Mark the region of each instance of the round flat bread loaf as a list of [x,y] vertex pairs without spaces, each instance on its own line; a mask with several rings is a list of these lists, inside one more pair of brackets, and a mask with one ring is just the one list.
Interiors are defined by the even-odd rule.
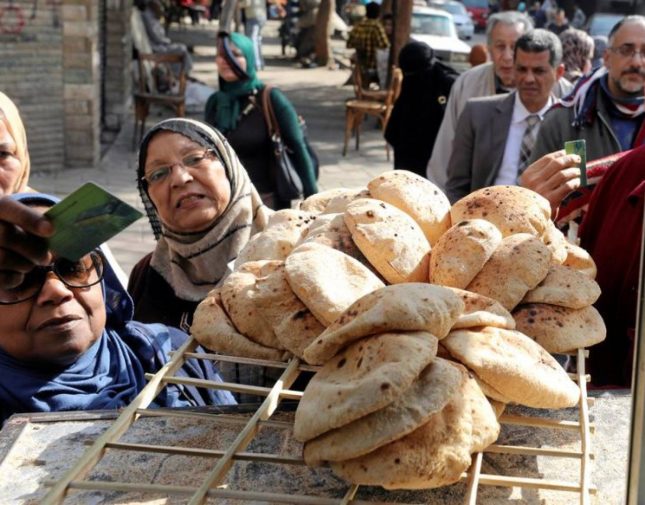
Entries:
[[588,276],[579,271],[569,267],[560,265],[551,265],[548,273],[544,280],[526,294],[521,303],[543,303],[576,309],[581,309],[595,303],[601,293],[600,288],[596,282]]
[[298,245],[314,242],[340,251],[355,259],[372,271],[376,275],[380,277],[378,273],[365,257],[353,241],[351,234],[344,221],[344,215],[341,213],[323,214],[318,216],[315,222],[310,225],[305,236],[300,241]]
[[359,198],[370,198],[367,188],[335,188],[312,195],[300,203],[300,210],[319,214],[336,213],[340,213],[344,212],[348,204],[352,201]]
[[447,288],[423,283],[404,284],[388,286],[373,292],[356,301],[333,323],[305,349],[305,357],[309,363],[322,364],[338,353],[342,348],[357,340],[366,336],[389,331],[427,331],[440,339],[448,334],[464,307],[460,297]]
[[464,289],[482,268],[502,241],[501,232],[492,224],[480,218],[456,223],[443,235],[439,239],[431,251],[429,274],[429,279],[432,283]]
[[479,294],[464,290],[455,288],[449,288],[463,300],[465,306],[463,313],[459,316],[451,330],[487,326],[491,326],[509,329],[515,329],[515,322],[512,315],[497,301]]
[[542,237],[542,242],[550,249],[552,256],[552,262],[555,264],[563,264],[567,257],[567,249],[566,245],[567,241],[562,232],[557,228],[553,222],[549,220],[545,231]]
[[563,353],[594,345],[606,339],[606,328],[602,317],[592,305],[581,309],[574,309],[539,303],[533,303],[519,306],[514,312],[518,330],[532,338],[550,353]]
[[504,405],[511,402],[511,400],[491,386],[479,378],[475,373],[471,371],[471,375],[476,381],[484,395],[489,398],[489,400],[498,402]]
[[283,209],[273,212],[269,218],[266,229],[277,228],[275,227],[286,228],[296,228],[302,233],[306,231],[307,227],[316,219],[316,214],[296,209],[292,209]]
[[[244,263],[238,270],[230,274],[225,280],[221,286],[220,292],[223,306],[237,329],[243,334],[255,342],[264,346],[279,349],[284,349],[276,337],[272,327],[264,317],[260,308],[278,300],[258,287],[258,280],[265,278],[269,275],[284,269],[284,261],[268,260],[265,261],[256,261]],[[268,295],[271,300],[263,299]]]
[[353,240],[368,260],[390,284],[409,282],[422,282],[427,280],[430,245],[418,224],[406,213],[391,205],[375,199],[358,199],[348,205],[344,215],[345,222],[352,235]]
[[379,279],[367,268],[357,260],[341,252],[326,246],[312,242],[298,246],[287,259],[285,263],[287,279],[293,291],[323,324],[328,325],[337,319],[350,305],[363,296],[384,286],[383,282]]
[[563,408],[575,406],[579,402],[580,390],[554,358],[543,348],[529,337],[517,331],[486,327],[479,331],[459,330],[451,332],[443,341],[450,354],[476,373],[480,378],[510,400],[523,405],[536,408]]
[[536,237],[525,233],[521,233],[505,237],[502,241],[489,260],[468,286],[467,290],[495,299],[507,310],[512,310],[524,297],[528,291],[536,287],[547,275],[551,262],[551,254],[547,247]]
[[518,186],[490,186],[473,192],[455,203],[451,209],[452,223],[458,223],[464,220],[475,219],[484,219],[494,224],[501,232],[504,237],[518,233],[528,233],[537,237],[542,237],[546,229],[551,216],[551,208],[549,202],[542,196],[528,189]]
[[210,292],[207,296],[198,306],[194,314],[191,333],[200,344],[205,348],[212,351],[230,355],[250,358],[281,361],[287,359],[289,353],[261,345],[251,340],[239,333],[230,320],[222,305],[218,287]]
[[468,376],[463,391],[464,397],[469,408],[472,419],[472,439],[471,452],[480,452],[497,440],[501,428],[497,420],[498,416],[475,379],[471,376]]
[[404,437],[363,456],[345,461],[331,463],[332,470],[342,478],[355,484],[378,485],[388,489],[416,489],[433,488],[451,484],[458,481],[462,473],[471,465],[472,431],[472,418],[469,405],[461,390],[439,413],[433,415],[427,423]]
[[279,227],[269,228],[253,236],[240,252],[234,263],[234,268],[237,269],[245,263],[253,261],[266,260],[278,260],[283,261],[289,255],[301,238],[306,225],[303,223],[301,228],[295,227]]
[[383,173],[368,183],[368,189],[373,198],[381,200],[394,206],[406,213],[418,223],[431,246],[435,244],[441,235],[447,231],[450,226],[450,204],[448,199],[440,189],[427,179],[415,173],[404,170],[394,170]]
[[331,430],[348,424],[355,420],[385,407],[404,394],[436,355],[437,339],[427,332],[411,332],[407,333],[384,333],[354,343],[325,364],[310,381],[305,390],[295,415],[294,436],[297,440],[305,442]]
[[466,380],[466,371],[460,366],[440,358],[435,358],[421,373],[408,390],[393,402],[385,407],[334,430],[327,432],[305,444],[304,449],[304,461],[310,466],[319,464],[324,461],[341,461],[361,456],[410,433],[429,420],[432,415],[442,410],[448,402],[461,388],[462,383]]
[[597,273],[597,269],[594,260],[588,252],[579,246],[566,242],[567,257],[562,265],[570,267],[583,273],[593,279],[595,279]]

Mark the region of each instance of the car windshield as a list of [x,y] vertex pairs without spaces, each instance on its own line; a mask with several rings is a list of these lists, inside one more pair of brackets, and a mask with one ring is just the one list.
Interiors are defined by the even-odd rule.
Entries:
[[411,21],[411,33],[423,35],[432,35],[448,37],[454,37],[454,25],[450,17],[430,14],[413,13]]
[[457,3],[431,3],[429,6],[442,9],[454,15],[462,15],[466,13],[465,7],[461,4]]
[[615,24],[623,18],[623,16],[617,15],[607,15],[603,16],[594,16],[591,21],[588,32],[589,31],[590,36],[603,35],[607,36]]
[[462,0],[463,4],[467,7],[476,8],[488,8],[488,0]]

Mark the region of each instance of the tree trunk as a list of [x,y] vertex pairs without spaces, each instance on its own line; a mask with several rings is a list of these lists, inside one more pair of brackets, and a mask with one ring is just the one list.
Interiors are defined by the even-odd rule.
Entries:
[[409,41],[411,20],[413,5],[413,0],[393,0],[392,5],[392,11],[394,18],[394,31],[393,44],[391,56],[391,61],[392,65],[398,65],[398,56],[401,49]]
[[321,0],[317,15],[314,35],[315,45],[315,54],[317,65],[326,65],[333,66],[334,62],[331,45],[331,36],[333,31],[332,24],[332,14],[335,9],[335,0]]

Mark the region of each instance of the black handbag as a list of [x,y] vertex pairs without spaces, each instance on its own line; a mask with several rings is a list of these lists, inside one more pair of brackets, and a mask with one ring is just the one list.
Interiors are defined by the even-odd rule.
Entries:
[[274,159],[273,167],[276,185],[276,192],[280,200],[289,201],[303,198],[304,190],[302,181],[296,169],[292,158],[293,154],[291,150],[286,146],[282,140],[278,124],[272,106],[270,96],[270,87],[268,86],[263,89],[262,101],[263,111],[272,144]]

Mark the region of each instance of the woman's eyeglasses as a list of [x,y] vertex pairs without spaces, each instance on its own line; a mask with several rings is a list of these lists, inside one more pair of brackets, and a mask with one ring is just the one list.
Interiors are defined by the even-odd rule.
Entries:
[[97,284],[102,280],[104,272],[104,261],[102,255],[95,250],[75,262],[60,258],[55,260],[50,266],[37,266],[25,276],[23,282],[17,287],[10,289],[0,289],[0,305],[16,304],[34,298],[41,290],[47,278],[48,272],[53,272],[64,285],[70,288],[85,288]]
[[180,165],[186,169],[198,169],[207,168],[215,155],[214,151],[210,149],[198,152],[194,152],[184,157],[180,163],[176,163],[169,165],[163,165],[150,171],[140,179],[145,182],[150,186],[155,186],[167,180],[171,173],[173,166]]

